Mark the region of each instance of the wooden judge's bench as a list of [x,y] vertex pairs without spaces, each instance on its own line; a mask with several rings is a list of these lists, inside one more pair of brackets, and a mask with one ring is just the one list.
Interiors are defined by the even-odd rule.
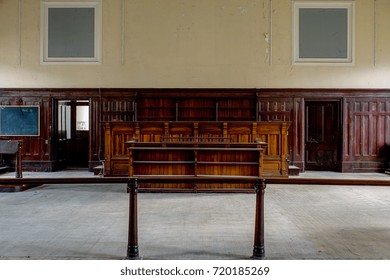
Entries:
[[[247,121],[217,122],[188,122],[184,121],[170,122],[142,122],[112,121],[103,123],[105,150],[105,176],[145,176],[152,175],[165,176],[242,176],[267,178],[268,177],[288,177],[288,131],[290,124],[286,122],[255,122]],[[183,184],[143,184],[143,189],[172,188],[192,190],[203,189],[232,189],[249,188],[244,184],[235,185],[223,184],[209,184],[200,186],[196,184],[183,183]]]

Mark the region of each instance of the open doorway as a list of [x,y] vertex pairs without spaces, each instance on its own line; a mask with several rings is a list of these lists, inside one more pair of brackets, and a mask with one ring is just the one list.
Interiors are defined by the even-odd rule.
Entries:
[[60,169],[71,168],[88,168],[89,156],[89,132],[90,128],[89,119],[89,100],[58,100],[58,136],[57,155],[57,159]]
[[336,101],[305,101],[305,117],[306,121],[305,128],[305,170],[330,171],[339,171],[339,167],[341,148],[340,150],[341,136],[340,129],[341,125],[340,106],[340,102]]

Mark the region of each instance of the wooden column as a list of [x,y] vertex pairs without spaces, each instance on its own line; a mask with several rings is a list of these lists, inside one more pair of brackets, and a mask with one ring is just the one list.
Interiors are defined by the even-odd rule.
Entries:
[[110,176],[112,171],[113,171],[111,167],[111,158],[113,154],[112,143],[113,136],[112,133],[112,128],[111,123],[105,123],[103,124],[104,134],[104,153],[105,167],[105,171],[106,175]]
[[136,179],[130,179],[128,184],[129,202],[129,215],[128,234],[128,238],[127,255],[126,260],[134,260],[139,259],[138,240],[138,215],[137,198],[138,188]]
[[141,133],[140,124],[138,121],[137,124],[136,122],[134,126],[135,130],[135,137],[137,140],[137,141],[141,142],[144,140],[141,137]]
[[281,128],[281,133],[280,131],[281,137],[281,141],[280,145],[281,151],[280,149],[281,159],[281,164],[282,162],[281,169],[281,175],[284,176],[288,176],[288,165],[289,165],[288,161],[289,157],[288,144],[288,131],[289,125],[286,124],[288,123],[282,123]]
[[250,142],[257,142],[262,141],[258,138],[257,137],[257,123],[252,123],[252,129],[251,134],[250,138],[251,136]]
[[264,196],[266,185],[265,179],[262,179],[255,182],[256,200],[256,205],[255,224],[254,243],[252,259],[265,259],[265,254],[264,231],[265,233],[264,226]]
[[17,178],[21,178],[23,177],[22,174],[22,141],[19,141],[18,144],[18,146],[16,154],[16,166],[15,171],[16,169],[15,177]]
[[[133,153],[134,153],[132,149],[128,149],[129,160],[128,161],[128,176],[132,177],[133,175],[134,177],[134,160]],[[126,144],[130,144],[130,147],[134,147],[134,143],[135,143],[138,141],[135,139],[127,142],[126,143]]]

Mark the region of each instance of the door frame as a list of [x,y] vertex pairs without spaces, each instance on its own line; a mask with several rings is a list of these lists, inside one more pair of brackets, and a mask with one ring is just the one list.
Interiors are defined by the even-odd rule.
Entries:
[[[306,117],[307,107],[307,103],[331,103],[337,107],[335,116],[336,118],[335,123],[337,123],[337,134],[338,136],[336,140],[337,156],[337,160],[336,165],[335,172],[342,172],[342,154],[343,132],[343,111],[342,113],[343,108],[341,99],[335,99],[331,98],[329,99],[305,98],[303,106],[303,115],[304,123],[303,121],[304,126],[302,130],[303,148],[303,156],[304,170],[307,170],[306,165],[307,167],[306,146],[306,132],[308,128],[308,122]],[[322,170],[317,170],[320,171]]]
[[[55,156],[54,162],[55,161],[56,170],[62,170],[72,166],[65,162],[61,155],[60,149],[61,149],[59,133],[59,112],[60,102],[68,101],[71,107],[70,111],[70,120],[76,122],[76,112],[77,102],[88,102],[88,104],[79,104],[82,106],[89,106],[89,120],[88,143],[87,148],[88,152],[88,156],[85,168],[88,169],[90,168],[91,156],[91,147],[90,149],[91,141],[91,106],[91,102],[90,98],[70,98],[64,97],[62,98],[53,98],[53,112],[52,116],[53,140],[54,138],[52,149],[53,153]],[[76,136],[76,124],[71,122],[70,127],[72,138]]]

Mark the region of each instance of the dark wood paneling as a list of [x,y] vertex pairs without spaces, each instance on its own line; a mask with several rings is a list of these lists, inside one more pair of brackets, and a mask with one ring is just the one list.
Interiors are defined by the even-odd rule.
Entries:
[[256,114],[256,100],[254,92],[251,93],[244,90],[241,92],[242,96],[240,96],[240,90],[233,91],[229,90],[211,90],[207,95],[207,90],[201,90],[197,92],[185,90],[180,91],[176,90],[169,91],[165,90],[161,92],[145,92],[140,89],[137,99],[137,104],[136,108],[137,112],[136,117],[137,121],[235,121],[255,121],[257,117]]
[[186,121],[212,121],[216,120],[217,108],[217,102],[215,98],[178,98],[178,115],[176,119]]
[[258,98],[258,105],[259,106],[258,113],[258,121],[292,121],[293,113],[293,107],[294,105],[293,98],[266,98],[268,99]]
[[344,171],[350,171],[354,172],[375,171],[382,170],[387,167],[386,161],[390,152],[389,148],[390,144],[390,98],[349,98],[345,100],[344,111],[344,120],[347,121],[344,136],[349,139],[348,144],[344,144],[344,159],[347,159],[344,163]]
[[114,120],[133,121],[135,120],[136,107],[135,106],[136,95],[136,91],[132,90],[128,90],[122,89],[123,90],[105,89],[99,90],[100,94],[101,101],[101,114],[100,121],[110,121]]
[[142,97],[138,97],[137,100],[137,121],[176,121],[176,98],[172,98],[158,97],[154,98]]
[[257,119],[256,112],[256,101],[252,98],[247,98],[244,97],[240,98],[219,98],[217,101],[217,121],[230,121],[234,120],[249,121],[254,121]]
[[390,91],[386,89],[382,90],[350,89],[263,89],[258,91],[257,95],[259,100],[259,119],[270,120],[289,116],[282,108],[283,103],[289,98],[293,97],[292,120],[290,152],[292,163],[304,170],[305,168],[304,160],[305,156],[304,149],[305,125],[304,107],[305,101],[334,101],[340,102],[342,110],[340,127],[342,127],[339,141],[342,143],[341,148],[341,156],[339,164],[341,172],[353,172],[382,171],[388,163],[390,140],[389,133],[390,129],[390,116],[389,105]]
[[[382,169],[389,157],[390,135],[390,111],[389,106],[390,90],[386,89],[225,89],[70,89],[0,89],[0,104],[11,105],[39,105],[41,121],[40,137],[0,137],[4,139],[23,139],[22,157],[25,170],[53,171],[58,169],[57,143],[55,122],[57,113],[55,105],[57,100],[90,100],[91,125],[89,147],[89,168],[97,165],[102,158],[103,140],[101,122],[113,120],[137,121],[137,115],[149,120],[184,121],[180,117],[185,117],[195,122],[205,115],[211,121],[223,121],[230,122],[266,120],[271,122],[281,120],[292,122],[288,138],[288,155],[293,164],[304,170],[304,132],[305,128],[304,105],[306,100],[340,101],[342,110],[342,132],[340,141],[342,141],[341,170],[345,172],[373,171]],[[162,97],[167,102],[161,106],[155,112],[147,111],[137,112],[138,100],[150,100]],[[242,140],[253,139],[253,128],[238,125],[228,128],[231,136]],[[202,131],[200,127],[200,133],[225,136],[226,130],[217,126],[211,131]],[[179,135],[188,135],[190,128],[177,126],[174,134]],[[192,106],[207,106],[213,107],[206,110],[190,108]],[[192,113],[179,107],[187,104]],[[194,127],[192,133],[199,134],[199,128]],[[166,132],[167,128],[163,126],[160,130]],[[152,138],[159,139],[156,133]],[[197,99],[207,99],[210,101],[201,101]]]
[[89,169],[91,170],[92,168],[101,164],[101,160],[104,160],[103,147],[102,148],[103,138],[103,130],[101,126],[101,118],[102,118],[100,98],[95,96],[90,98],[89,103],[90,101],[90,122],[91,122],[89,134],[90,143],[89,144]]
[[304,116],[304,99],[301,97],[297,97],[292,99],[294,104],[292,124],[290,132],[290,138],[289,136],[290,141],[289,143],[290,159],[292,162],[292,164],[300,168],[301,172],[305,170],[304,151],[305,136],[304,131],[305,131]]

